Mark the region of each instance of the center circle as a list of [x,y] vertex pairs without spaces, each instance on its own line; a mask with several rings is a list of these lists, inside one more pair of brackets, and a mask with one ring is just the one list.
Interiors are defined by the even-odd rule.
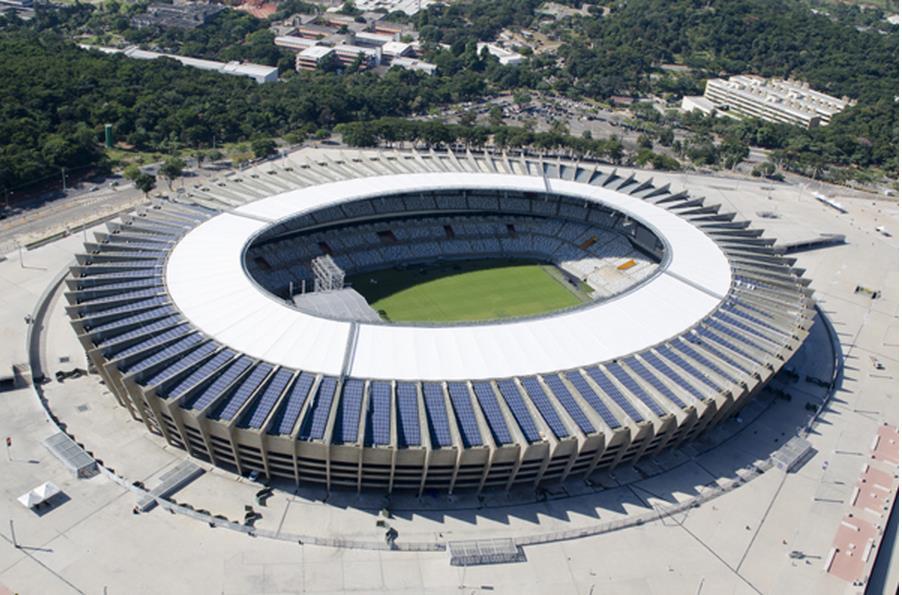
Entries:
[[359,199],[308,211],[262,230],[248,242],[242,257],[246,272],[265,292],[306,313],[330,319],[364,322],[439,325],[469,324],[535,317],[583,307],[625,294],[658,274],[667,256],[666,244],[648,226],[600,202],[558,194],[512,190],[450,188],[439,191],[398,192]]

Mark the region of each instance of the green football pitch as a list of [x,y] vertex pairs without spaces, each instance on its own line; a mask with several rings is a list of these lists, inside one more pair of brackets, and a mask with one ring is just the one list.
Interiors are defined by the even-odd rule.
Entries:
[[580,290],[567,287],[561,273],[551,266],[522,260],[481,259],[464,261],[450,261],[435,265],[416,265],[403,270],[387,269],[351,276],[348,280],[353,288],[364,296],[368,302],[384,319],[395,322],[424,322],[477,321],[534,315],[580,304],[589,299]]

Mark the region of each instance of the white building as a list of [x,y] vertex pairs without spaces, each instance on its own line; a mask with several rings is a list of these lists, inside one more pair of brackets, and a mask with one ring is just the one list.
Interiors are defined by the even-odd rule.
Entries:
[[302,51],[317,44],[315,40],[313,40],[296,36],[279,36],[274,39],[274,43],[276,46],[295,51]]
[[810,128],[829,124],[832,116],[855,103],[847,97],[837,98],[812,90],[807,84],[789,80],[772,79],[768,80],[754,75],[736,75],[727,79],[711,79],[707,81],[704,97],[713,103],[717,108],[730,114],[754,117],[771,122],[783,123]]
[[391,65],[400,67],[409,70],[424,72],[431,75],[436,73],[437,65],[417,59],[406,57],[397,57],[392,60]]
[[314,45],[299,52],[296,58],[296,70],[300,71],[304,70],[309,71],[316,70],[319,65],[326,59],[334,53],[334,48]]
[[522,63],[524,59],[522,55],[500,47],[495,45],[482,42],[477,43],[477,52],[481,54],[484,48],[492,55],[496,57],[502,65],[516,65]]
[[136,59],[151,60],[161,58],[168,58],[178,61],[183,65],[203,70],[238,76],[245,76],[253,79],[259,84],[267,82],[274,82],[278,80],[278,68],[264,65],[232,61],[227,63],[148,51],[132,46],[122,50],[114,48],[84,45],[79,45],[84,49],[94,49],[109,54],[115,54],[120,53],[130,58]]

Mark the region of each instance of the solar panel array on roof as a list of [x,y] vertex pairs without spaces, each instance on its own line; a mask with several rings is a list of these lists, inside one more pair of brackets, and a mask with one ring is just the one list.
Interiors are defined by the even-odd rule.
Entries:
[[[558,439],[571,435],[557,413],[547,396],[542,389],[539,383],[535,378],[528,377],[521,379],[521,383],[524,389],[546,423]],[[499,383],[499,387],[504,395],[505,390]]]
[[735,317],[729,315],[722,312],[718,312],[713,315],[716,319],[723,321],[723,322],[761,339],[773,345],[779,346],[781,345],[777,340],[773,339],[767,333],[757,329]]
[[121,342],[103,352],[104,357],[111,359],[118,359],[128,357],[154,347],[158,346],[187,334],[191,328],[186,324],[181,324],[162,333],[153,335],[149,338],[139,342],[123,347]]
[[324,376],[317,389],[311,405],[306,414],[299,435],[299,439],[321,440],[324,436],[336,390],[337,378]]
[[418,446],[422,444],[420,430],[416,388],[415,384],[407,382],[398,382],[396,386],[396,401],[398,413],[398,444],[403,447],[410,446]]
[[699,369],[691,362],[686,359],[680,354],[675,351],[674,348],[668,345],[662,345],[657,348],[658,353],[663,357],[671,361],[672,363],[709,387],[719,392],[722,387],[713,381],[708,375]]
[[391,384],[384,381],[373,381],[370,385],[369,411],[367,429],[365,436],[366,443],[383,446],[391,443]]
[[641,400],[655,415],[660,416],[665,415],[665,411],[661,407],[636,381],[623,370],[619,363],[613,362],[609,362],[606,367],[618,381]]
[[179,315],[171,315],[142,326],[116,334],[109,334],[98,340],[94,341],[95,346],[100,347],[105,347],[109,350],[122,343],[133,339],[142,337],[170,327],[179,322]]
[[316,377],[315,375],[307,372],[304,372],[299,375],[287,396],[283,401],[281,405],[278,417],[274,422],[270,431],[271,434],[287,435],[291,433],[301,413],[303,406],[307,399]]
[[690,383],[677,373],[653,352],[646,352],[642,354],[642,359],[649,365],[664,376],[671,382],[683,389],[697,400],[701,401],[705,400],[705,396]]
[[445,405],[444,396],[441,385],[437,383],[423,383],[422,386],[424,401],[429,429],[433,447],[450,447],[453,443],[452,435],[449,424]]
[[732,366],[747,374],[750,373],[748,366],[734,357],[725,353],[712,343],[724,347],[741,355],[744,355],[742,351],[730,342],[710,331],[702,327],[697,327],[694,334],[690,334],[690,342],[702,344],[709,351],[717,357]]
[[171,314],[175,312],[173,308],[169,306],[165,306],[143,312],[139,314],[119,319],[93,327],[86,327],[90,334],[96,334],[109,331],[114,329],[150,321]]
[[[736,377],[730,372],[725,371],[722,367],[717,364],[711,359],[694,347],[699,341],[692,342],[687,340],[681,341],[676,339],[670,345],[677,350],[702,364],[719,375],[734,382],[737,382]],[[712,350],[713,354],[717,350]]]
[[483,444],[480,430],[471,404],[469,392],[465,384],[460,382],[452,382],[447,385],[451,402],[453,407],[459,430],[464,447],[477,446]]
[[357,379],[346,379],[342,387],[338,412],[332,438],[335,444],[352,444],[357,442],[359,424],[364,394],[365,381]]
[[84,314],[83,318],[86,322],[92,319],[139,311],[161,305],[168,302],[168,298],[161,296],[157,296],[142,300],[136,301],[105,309],[92,311]]
[[162,291],[159,287],[148,289],[144,289],[119,293],[112,295],[86,299],[77,301],[77,304],[86,308],[79,308],[79,316],[84,314],[88,307],[94,307],[105,303],[120,302],[154,296],[158,294]]
[[[615,402],[627,415],[632,420],[637,423],[645,421],[644,417],[623,394],[598,367],[591,366],[586,368],[587,373],[605,394]],[[580,381],[592,394],[596,394],[581,375],[575,371],[567,374],[567,378],[576,386],[578,391],[583,395],[583,391],[580,387]],[[599,402],[603,403],[600,398],[596,397]]]
[[680,408],[686,408],[686,403],[680,398],[666,385],[637,359],[633,356],[624,360],[625,364],[645,382]]
[[[139,382],[142,386],[153,386],[159,384],[198,363],[204,358],[214,352],[217,346],[211,342],[207,342],[191,352],[184,355],[173,363]],[[149,368],[153,364],[164,360],[163,354],[173,349],[172,355],[177,354],[176,348],[183,342],[181,341],[169,347],[149,359],[156,359],[152,363],[142,362],[129,369],[129,373],[137,372]],[[197,335],[193,335],[182,341],[189,340],[193,338],[198,339]]]
[[160,396],[178,398],[183,396],[186,392],[211,375],[235,355],[233,351],[229,349],[225,349],[193,371],[170,388],[164,391],[164,394]]
[[241,427],[256,429],[260,429],[272,410],[278,400],[291,380],[294,374],[291,370],[284,368],[280,368],[272,377],[253,405],[248,410],[241,422]]
[[272,365],[265,363],[260,363],[249,373],[235,390],[217,408],[210,417],[214,419],[227,421],[232,419],[236,415],[240,409],[251,397],[264,380],[273,369]]
[[473,387],[479,404],[488,423],[491,432],[496,444],[511,444],[513,441],[499,405],[490,384],[486,382],[474,382]]
[[251,365],[253,360],[247,356],[242,356],[228,364],[224,371],[221,372],[213,382],[187,400],[182,406],[187,409],[201,410],[214,403],[223,395]]
[[750,350],[746,347],[742,347],[735,345],[731,348],[738,353],[759,364],[763,363],[757,352],[761,349],[760,344],[738,332],[728,325],[709,317],[706,321],[709,328],[714,329],[727,336],[748,346],[754,348]]
[[761,312],[756,316],[744,311],[743,308],[750,309],[745,304],[729,303],[725,303],[722,307],[722,311],[725,311],[744,319],[752,322],[759,326],[767,329],[781,336],[786,336],[786,333],[762,319],[766,318],[773,318],[768,314]]
[[[595,433],[596,429],[559,377],[553,374],[549,374],[542,377],[554,396],[585,434]],[[620,427],[620,424],[593,392],[589,390],[591,394],[589,398],[584,397],[589,403],[603,418],[606,424],[613,428]]]
[[514,381],[510,380],[502,380],[496,382],[498,389],[508,406],[524,436],[531,443],[541,441],[542,437],[538,430],[532,417]]

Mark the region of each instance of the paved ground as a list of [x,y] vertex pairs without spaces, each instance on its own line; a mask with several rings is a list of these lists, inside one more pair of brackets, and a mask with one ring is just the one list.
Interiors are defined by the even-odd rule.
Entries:
[[[408,553],[326,548],[247,536],[160,510],[133,516],[134,496],[101,476],[74,481],[39,443],[52,432],[30,389],[0,393],[0,434],[13,436],[11,460],[0,457],[0,585],[21,593],[142,593],[437,592],[566,593],[853,593],[847,584],[823,572],[823,563],[877,427],[885,420],[898,425],[898,208],[889,202],[837,196],[851,211],[844,216],[815,201],[809,192],[788,185],[770,186],[754,181],[660,174],[654,177],[734,208],[783,242],[822,232],[847,234],[848,245],[797,255],[841,339],[846,374],[830,407],[816,423],[810,439],[818,453],[797,473],[785,475],[773,468],[698,508],[621,531],[523,548],[527,562],[465,569],[450,566],[447,553]],[[830,369],[829,335],[819,325],[791,365],[802,373],[802,381],[782,385],[794,398],[788,403],[764,392],[737,421],[717,431],[705,442],[640,467],[597,478],[607,489],[572,483],[539,504],[528,494],[489,498],[485,502],[429,496],[421,501],[397,498],[392,504],[400,542],[496,536],[522,537],[556,531],[594,528],[696,496],[714,485],[728,485],[736,471],[762,461],[808,419],[804,404],[822,399],[825,390],[804,380],[805,373],[824,378]],[[51,407],[90,451],[127,478],[152,482],[183,456],[129,420],[93,376],[46,387]],[[376,513],[383,503],[378,496],[333,495],[327,502],[316,489],[278,492],[268,503],[257,526],[287,535],[337,535],[377,540]],[[25,361],[25,317],[49,282],[69,262],[81,239],[71,237],[24,254],[24,269],[14,252],[0,267],[0,365]],[[222,471],[210,471],[174,498],[237,520],[257,487]],[[46,328],[45,360],[50,371],[79,365],[84,359],[56,300]],[[47,479],[60,486],[69,499],[41,517],[23,509],[14,498]],[[879,301],[852,294],[856,284],[882,290]],[[12,521],[21,549],[12,548],[8,520]],[[887,239],[873,229],[883,224],[895,235]],[[757,216],[764,209],[778,213],[779,220]],[[802,551],[808,558],[792,561],[788,552]]]

